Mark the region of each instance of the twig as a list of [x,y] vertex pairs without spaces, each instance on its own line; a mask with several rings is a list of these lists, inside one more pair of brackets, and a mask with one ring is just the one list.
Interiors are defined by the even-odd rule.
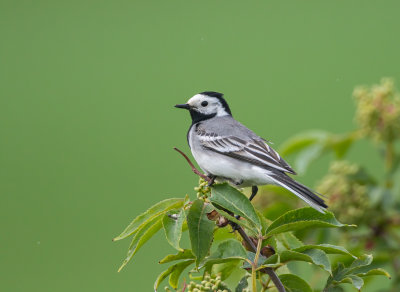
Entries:
[[210,183],[212,180],[212,179],[205,175],[200,172],[193,164],[187,156],[187,155],[182,152],[182,151],[175,147],[174,146],[174,150],[175,150],[181,154],[186,160],[191,167],[193,172],[205,180]]
[[[286,292],[285,288],[273,269],[268,267],[260,270],[261,271],[269,275],[270,278],[279,292]],[[254,253],[257,253],[257,248],[253,242],[246,233],[242,227],[231,221],[229,221],[229,223],[241,236],[247,243],[250,246]],[[203,174],[197,169],[186,155],[180,150],[175,147],[174,146],[174,150],[178,151],[186,160],[192,169],[193,172],[208,182],[212,181],[211,180],[210,178]]]
[[[260,270],[261,271],[269,275],[269,276],[271,280],[275,285],[279,292],[286,292],[285,288],[273,269],[268,267]],[[241,226],[237,226],[236,229],[242,237],[247,243],[250,246],[254,253],[258,252],[257,251],[257,247],[254,244],[253,242],[245,232]],[[231,222],[235,225],[236,223]]]
[[186,279],[185,281],[184,279],[183,287],[181,292],[185,292],[185,291],[187,287]]

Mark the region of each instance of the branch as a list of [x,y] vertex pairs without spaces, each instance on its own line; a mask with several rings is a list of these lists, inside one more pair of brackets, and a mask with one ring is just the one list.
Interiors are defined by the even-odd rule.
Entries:
[[[276,274],[274,270],[271,268],[264,268],[259,271],[261,271],[269,275],[270,278],[275,285],[279,292],[286,292],[286,291],[282,283],[279,278]],[[243,228],[235,223],[230,221],[229,221],[232,227],[233,223],[235,225],[234,227],[246,242],[251,248],[254,253],[256,253],[257,252],[257,248],[254,244],[253,242],[245,232]]]
[[[285,288],[273,269],[271,268],[263,268],[265,269],[261,269],[261,271],[269,275],[270,279],[274,283],[276,287],[279,292],[286,292]],[[253,242],[250,238],[246,233],[242,227],[231,221],[229,221],[229,223],[234,229],[238,231],[238,232],[251,248],[255,254],[257,252],[257,248]],[[185,154],[180,150],[175,147],[174,146],[174,150],[175,150],[181,154],[186,160],[194,173],[201,177],[208,182],[212,182],[212,179],[205,175],[200,172],[193,164],[187,156],[186,154]]]
[[187,155],[182,152],[182,151],[175,147],[173,149],[180,153],[186,160],[190,166],[193,172],[202,178],[206,181],[210,183],[211,181],[212,183],[212,179],[205,175],[200,172],[193,164],[187,156]]

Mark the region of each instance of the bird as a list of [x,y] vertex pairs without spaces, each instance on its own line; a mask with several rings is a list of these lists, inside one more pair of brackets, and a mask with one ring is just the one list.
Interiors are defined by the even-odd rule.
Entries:
[[176,104],[176,108],[189,110],[192,122],[187,133],[187,140],[193,156],[199,166],[210,179],[212,184],[215,180],[220,181],[226,181],[238,188],[251,187],[250,201],[257,195],[259,185],[276,185],[286,189],[301,199],[310,206],[323,214],[327,207],[321,195],[295,180],[287,174],[297,175],[293,169],[269,144],[268,140],[262,138],[233,118],[230,108],[222,93],[211,91],[205,91],[191,97],[185,104]]

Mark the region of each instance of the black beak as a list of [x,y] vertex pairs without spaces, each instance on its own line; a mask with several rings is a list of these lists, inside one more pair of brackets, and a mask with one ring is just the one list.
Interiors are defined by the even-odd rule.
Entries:
[[179,104],[175,105],[176,108],[180,108],[189,110],[190,109],[190,105],[188,104]]

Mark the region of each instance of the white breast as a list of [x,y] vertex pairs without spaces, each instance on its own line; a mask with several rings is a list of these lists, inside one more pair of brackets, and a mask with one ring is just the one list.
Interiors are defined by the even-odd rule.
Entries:
[[274,182],[269,177],[269,171],[267,170],[243,161],[238,160],[222,154],[203,148],[200,143],[195,132],[195,126],[193,126],[188,133],[188,140],[193,156],[200,167],[207,175],[213,175],[222,178],[228,179],[236,182],[243,181],[242,186],[261,185],[270,184]]

